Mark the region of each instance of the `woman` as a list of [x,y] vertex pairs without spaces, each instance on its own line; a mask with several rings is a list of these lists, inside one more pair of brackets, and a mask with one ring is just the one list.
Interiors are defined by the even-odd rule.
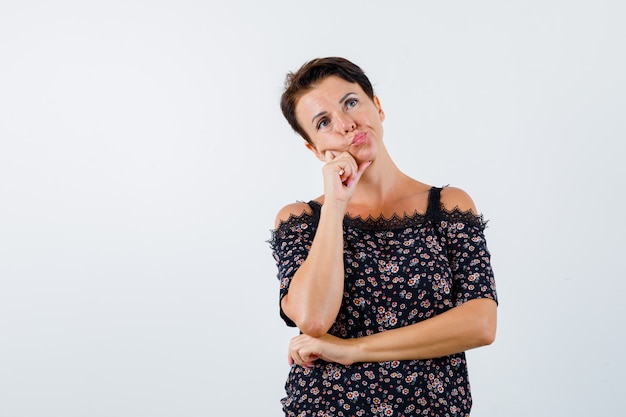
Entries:
[[291,203],[279,211],[270,242],[280,278],[280,313],[288,325],[298,327],[301,333],[292,339],[288,351],[291,367],[282,404],[286,416],[468,416],[472,405],[464,351],[492,343],[495,338],[497,295],[483,232],[484,224],[468,194],[454,187],[436,188],[412,179],[397,168],[384,145],[382,123],[386,117],[365,73],[349,60],[333,57],[312,60],[288,76],[280,107],[293,129],[305,139],[305,146],[323,163],[324,194],[312,201]]

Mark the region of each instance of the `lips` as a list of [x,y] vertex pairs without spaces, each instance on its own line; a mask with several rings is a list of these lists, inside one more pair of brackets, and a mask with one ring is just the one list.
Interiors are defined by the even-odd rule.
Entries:
[[359,145],[363,144],[366,140],[367,136],[367,133],[363,132],[358,132],[360,133],[355,134],[351,144],[354,145]]

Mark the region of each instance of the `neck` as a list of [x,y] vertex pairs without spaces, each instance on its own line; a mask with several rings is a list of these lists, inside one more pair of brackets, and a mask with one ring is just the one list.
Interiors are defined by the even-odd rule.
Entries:
[[400,170],[391,159],[387,157],[382,158],[377,158],[365,171],[358,184],[351,202],[356,205],[363,205],[372,207],[385,205],[389,201],[397,200],[400,194],[406,191],[406,184],[412,180]]

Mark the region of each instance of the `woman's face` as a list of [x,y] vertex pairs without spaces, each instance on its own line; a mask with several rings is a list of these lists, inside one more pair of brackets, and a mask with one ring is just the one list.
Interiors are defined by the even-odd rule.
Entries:
[[383,133],[382,122],[384,118],[384,113],[376,96],[372,101],[357,83],[352,83],[335,76],[330,76],[316,85],[299,99],[295,109],[297,120],[314,144],[305,144],[320,160],[324,161],[324,155],[328,150],[335,156],[343,152],[349,152],[358,163],[373,160],[378,146],[382,143]]

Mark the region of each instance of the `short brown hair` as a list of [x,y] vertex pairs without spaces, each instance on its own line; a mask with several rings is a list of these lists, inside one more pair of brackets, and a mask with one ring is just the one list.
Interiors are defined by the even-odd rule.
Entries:
[[373,100],[374,96],[373,88],[370,81],[361,68],[347,59],[339,57],[328,57],[314,59],[305,63],[295,72],[291,72],[287,74],[285,82],[285,89],[281,97],[280,103],[283,114],[295,132],[301,136],[308,142],[312,144],[310,139],[296,118],[295,109],[298,99],[300,98],[316,84],[331,76],[337,76],[349,82],[358,84],[369,98]]

